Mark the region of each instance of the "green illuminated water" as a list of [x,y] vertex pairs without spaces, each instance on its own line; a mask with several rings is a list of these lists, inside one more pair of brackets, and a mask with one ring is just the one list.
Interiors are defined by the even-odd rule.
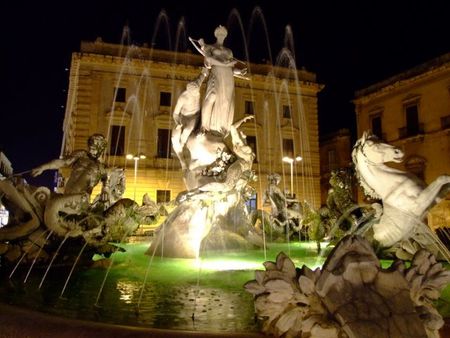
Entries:
[[[253,297],[243,290],[243,284],[248,281],[254,279],[254,270],[263,269],[262,263],[266,260],[274,261],[280,251],[287,253],[299,268],[304,264],[311,268],[320,267],[326,258],[317,256],[315,243],[271,244],[266,259],[262,250],[250,250],[242,252],[227,252],[203,254],[199,261],[192,259],[173,259],[156,257],[152,260],[143,253],[149,248],[149,242],[123,245],[127,252],[114,254],[113,263],[96,306],[95,302],[107,271],[105,267],[100,268],[80,269],[72,276],[62,298],[59,297],[69,272],[70,268],[51,268],[42,288],[37,288],[46,269],[34,269],[27,284],[22,283],[27,270],[16,272],[11,280],[7,279],[10,272],[0,269],[0,301],[60,316],[118,324],[167,329],[239,332],[260,331],[254,319]],[[443,312],[449,314],[447,302],[443,299],[440,303],[440,307]],[[443,292],[450,299],[450,287]],[[144,277],[148,270],[148,277],[144,286]],[[391,262],[383,262],[385,268]],[[142,291],[142,299],[138,307]]]

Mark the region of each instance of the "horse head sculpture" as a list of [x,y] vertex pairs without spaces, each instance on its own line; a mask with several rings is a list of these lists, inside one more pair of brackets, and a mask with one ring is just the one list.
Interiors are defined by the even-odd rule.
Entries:
[[414,234],[426,213],[433,205],[437,203],[450,185],[450,175],[444,175],[440,176],[428,186],[413,174],[387,166],[386,162],[402,163],[404,153],[396,147],[382,142],[374,135],[365,131],[362,136],[356,143],[352,152],[352,157],[360,184],[363,188],[365,194],[373,198],[381,199],[383,203],[383,212],[377,223],[373,225],[374,237],[382,246],[389,247],[400,241],[405,239]]

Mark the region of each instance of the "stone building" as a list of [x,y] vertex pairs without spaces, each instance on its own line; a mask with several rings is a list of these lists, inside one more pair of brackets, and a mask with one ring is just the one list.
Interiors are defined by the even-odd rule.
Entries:
[[[160,202],[172,200],[185,189],[180,165],[170,146],[171,130],[174,124],[171,114],[177,99],[187,84],[198,76],[203,65],[203,56],[189,52],[178,53],[141,47],[105,43],[100,38],[93,42],[82,42],[80,51],[72,54],[68,95],[64,122],[63,153],[69,153],[76,149],[84,149],[88,136],[94,133],[102,133],[108,137],[109,147],[105,160],[108,165],[126,168],[127,188],[125,196],[140,201],[145,192],[154,200]],[[291,177],[289,165],[282,162],[283,156],[302,156],[304,160],[295,164],[293,181],[294,191],[301,199],[306,198],[318,207],[320,203],[320,179],[317,108],[317,94],[323,87],[316,82],[315,74],[302,70],[296,70],[268,65],[250,64],[249,74],[250,80],[236,79],[235,104],[235,122],[248,114],[254,115],[254,121],[245,123],[241,128],[247,136],[247,140],[256,154],[254,169],[258,179],[253,184],[257,192],[252,201],[253,207],[261,206],[261,197],[267,184],[267,175],[272,172],[283,174],[283,186],[289,189]],[[129,159],[125,158],[127,154],[134,155]]]
[[347,169],[351,167],[352,158],[351,157],[352,144],[350,132],[348,129],[342,129],[325,135],[320,138],[320,163],[321,185],[321,201],[322,205],[326,203],[327,196],[330,185],[329,183],[331,171],[338,169]]
[[[354,101],[356,112],[358,136],[362,135],[363,131],[370,130],[385,141],[402,149],[405,154],[405,159],[400,168],[412,172],[429,184],[442,174],[450,174],[450,53],[448,53],[369,87],[356,92],[356,97]],[[433,209],[427,222],[433,227],[450,226],[450,195],[446,199]]]

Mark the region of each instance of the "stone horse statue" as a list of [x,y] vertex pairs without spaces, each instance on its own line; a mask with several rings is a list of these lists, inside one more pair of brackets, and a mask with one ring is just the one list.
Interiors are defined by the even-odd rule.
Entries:
[[357,176],[365,194],[373,198],[382,200],[383,210],[377,221],[373,224],[374,237],[382,246],[389,247],[414,235],[418,226],[428,210],[445,196],[450,186],[450,175],[444,175],[440,176],[428,186],[419,179],[410,173],[387,166],[385,162],[393,162],[398,163],[402,162],[404,155],[401,150],[391,145],[382,142],[374,135],[366,131],[353,147],[352,156]]

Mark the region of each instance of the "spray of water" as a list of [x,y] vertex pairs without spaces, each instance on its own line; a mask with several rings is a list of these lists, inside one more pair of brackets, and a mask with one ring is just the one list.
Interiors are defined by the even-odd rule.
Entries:
[[60,298],[62,298],[63,295],[70,279],[77,264],[82,254],[88,243],[89,242],[85,242],[74,262],[67,278],[64,285],[62,290],[60,294]]
[[[99,300],[102,294],[105,284],[110,272],[114,262],[115,257],[116,257],[113,252],[110,261],[110,263],[106,272],[103,280],[96,298],[96,300],[94,304],[94,306],[99,307]],[[130,234],[129,232],[126,232],[119,242],[119,245],[123,243],[124,241]],[[114,251],[116,252],[120,249],[118,248]]]
[[60,250],[66,241],[69,237],[70,236],[70,232],[69,231],[61,242],[54,254],[44,274],[38,287],[40,289],[42,286],[49,271],[54,261],[58,255]]
[[[41,246],[36,255],[25,277],[24,282],[25,283],[26,283],[31,272],[44,246]],[[46,238],[46,243],[53,233],[51,230]]]
[[[16,264],[14,268],[11,272],[9,276],[10,280],[11,279],[18,267],[23,260],[29,253],[30,251],[37,242],[46,234],[51,230],[47,230],[43,232],[35,239],[37,240],[32,241],[31,245],[29,247],[24,253]],[[42,248],[42,246],[38,245],[41,250]],[[38,254],[39,256],[40,251],[39,249]]]

